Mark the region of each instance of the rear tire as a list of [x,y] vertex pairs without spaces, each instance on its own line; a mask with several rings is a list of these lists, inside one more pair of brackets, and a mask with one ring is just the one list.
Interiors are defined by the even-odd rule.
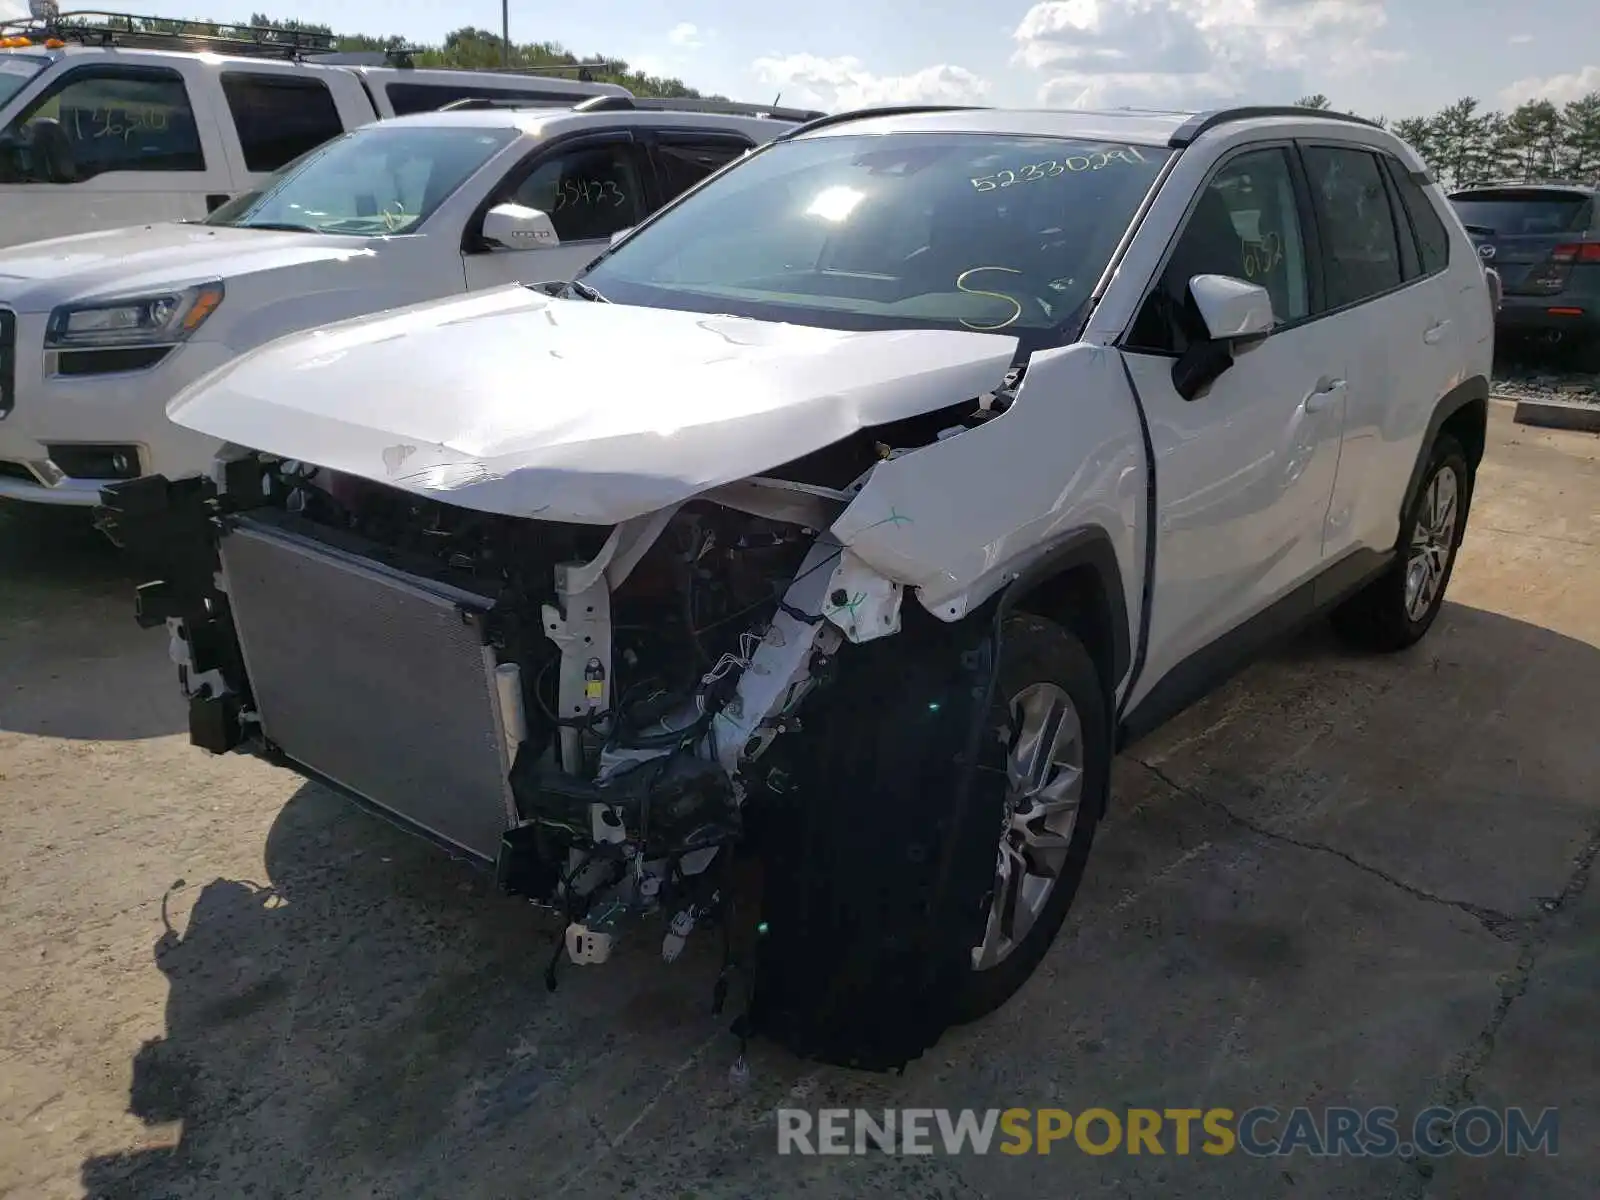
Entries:
[[1403,521],[1393,563],[1383,574],[1333,611],[1332,624],[1341,638],[1354,647],[1379,652],[1396,652],[1414,645],[1428,632],[1441,609],[1466,525],[1474,479],[1461,444],[1450,434],[1440,434],[1433,445],[1420,487]]
[[[933,1045],[949,1025],[982,1017],[1004,1003],[1032,973],[1056,936],[1079,885],[1108,789],[1111,752],[1107,696],[1089,654],[1074,636],[1043,618],[1020,613],[1006,620],[996,663],[992,633],[947,628],[917,632],[845,650],[840,679],[817,697],[817,712],[804,714],[805,732],[780,739],[794,786],[758,802],[766,827],[753,831],[764,863],[764,935],[757,949],[751,1028],[806,1058],[871,1070],[898,1069]],[[1034,918],[1000,961],[979,971],[973,958],[988,933],[1002,832],[1042,811],[1035,788],[1023,813],[1006,775],[1016,721],[1007,701],[1031,688],[1033,697],[1065,698],[1076,716],[1082,765],[1071,832],[1060,835],[1060,870]],[[976,766],[964,808],[959,793],[976,716]],[[979,713],[992,676],[993,701]],[[1067,805],[1054,801],[1054,816],[1064,818]]]

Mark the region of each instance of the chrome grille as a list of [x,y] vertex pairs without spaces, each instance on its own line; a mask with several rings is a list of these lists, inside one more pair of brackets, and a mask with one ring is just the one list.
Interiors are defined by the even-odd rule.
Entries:
[[263,732],[290,759],[472,855],[492,861],[514,811],[494,678],[494,659],[467,614],[491,607],[483,598],[400,572],[254,521],[243,521],[220,541],[224,577]]

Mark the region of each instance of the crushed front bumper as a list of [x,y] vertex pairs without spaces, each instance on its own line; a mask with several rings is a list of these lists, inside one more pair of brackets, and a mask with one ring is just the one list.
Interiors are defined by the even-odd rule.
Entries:
[[167,625],[189,705],[191,741],[215,753],[241,748],[266,755],[337,789],[456,854],[493,865],[518,814],[509,781],[517,745],[505,708],[506,692],[489,638],[493,599],[398,571],[293,531],[274,509],[219,514],[207,505],[216,495],[208,480],[169,481],[156,477],[104,488],[101,528],[126,547],[164,567],[162,580],[139,588],[138,617],[145,626]]

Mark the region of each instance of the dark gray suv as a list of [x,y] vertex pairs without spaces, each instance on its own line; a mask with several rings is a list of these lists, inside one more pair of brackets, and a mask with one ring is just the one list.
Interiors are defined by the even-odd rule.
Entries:
[[1487,184],[1454,192],[1449,197],[1486,265],[1499,273],[1503,294],[1497,318],[1498,333],[1507,340],[1530,339],[1571,348],[1583,367],[1600,371],[1600,206],[1595,185],[1550,183],[1542,184]]

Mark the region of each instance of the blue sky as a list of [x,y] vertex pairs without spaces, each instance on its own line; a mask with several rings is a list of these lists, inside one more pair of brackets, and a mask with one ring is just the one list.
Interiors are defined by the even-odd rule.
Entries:
[[[667,7],[639,0],[566,4],[510,0],[514,40],[558,40],[575,51],[621,55],[637,67],[741,99],[769,100],[781,90],[785,101],[834,109],[865,103],[926,100],[977,101],[1005,105],[1138,105],[1198,108],[1226,101],[1287,102],[1306,92],[1323,91],[1340,107],[1393,118],[1432,111],[1466,94],[1497,108],[1537,96],[1561,101],[1600,88],[1600,11],[1594,0],[1160,0],[808,0],[801,4],[758,4],[745,0],[680,0]],[[250,0],[230,6],[213,0],[63,0],[62,6],[241,20],[258,6],[272,15],[330,22],[337,30],[398,34],[432,42],[459,25],[500,26],[499,0],[442,4],[435,0]],[[0,0],[0,12],[25,6],[26,0]]]

